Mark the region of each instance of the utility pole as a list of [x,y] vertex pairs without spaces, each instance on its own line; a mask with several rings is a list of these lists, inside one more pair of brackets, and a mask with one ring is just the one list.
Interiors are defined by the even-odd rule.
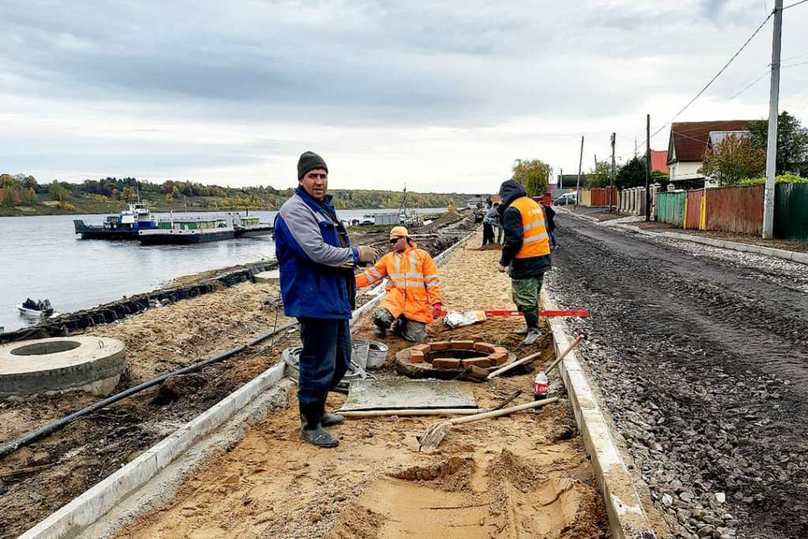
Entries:
[[651,162],[650,135],[650,114],[647,114],[646,137],[646,172],[645,195],[646,208],[645,209],[645,221],[650,223],[650,184]]
[[611,135],[611,166],[610,181],[609,204],[609,213],[613,213],[613,205],[615,174],[615,151],[616,133],[613,132]]
[[584,137],[582,134],[581,140],[581,144],[579,162],[579,166],[576,187],[576,199],[575,206],[578,207],[578,201],[580,197],[580,186],[582,166],[582,162],[584,143]]
[[637,158],[638,156],[638,144],[637,137],[635,137],[634,146],[635,146],[634,151],[634,157]]
[[770,90],[770,100],[767,142],[766,175],[766,180],[764,192],[764,203],[762,237],[766,239],[773,239],[775,192],[775,183],[777,152],[778,115],[782,25],[783,0],[775,0],[774,13],[771,69]]

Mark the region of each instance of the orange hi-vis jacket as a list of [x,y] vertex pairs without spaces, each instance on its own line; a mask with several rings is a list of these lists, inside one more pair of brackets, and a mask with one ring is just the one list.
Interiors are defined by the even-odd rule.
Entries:
[[550,254],[549,237],[547,231],[544,212],[540,205],[535,201],[530,198],[525,196],[517,199],[512,202],[510,206],[515,208],[520,212],[523,231],[523,241],[520,250],[516,253],[515,258],[527,258],[546,255]]
[[382,257],[377,263],[356,277],[356,284],[358,288],[368,287],[387,277],[386,293],[381,303],[382,307],[388,309],[395,318],[402,314],[408,319],[430,324],[433,320],[432,305],[442,302],[440,291],[440,282],[435,263],[427,252],[413,244],[401,253],[391,252]]

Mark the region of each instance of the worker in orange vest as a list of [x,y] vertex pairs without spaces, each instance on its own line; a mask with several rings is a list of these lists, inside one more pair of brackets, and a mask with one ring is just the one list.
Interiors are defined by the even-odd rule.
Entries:
[[511,179],[502,183],[499,192],[502,202],[499,208],[501,213],[504,238],[499,266],[499,271],[509,273],[512,285],[512,298],[518,309],[523,315],[526,323],[524,344],[529,345],[535,343],[539,337],[539,299],[544,273],[551,268],[550,243],[544,212],[539,204],[528,196],[521,184]]
[[423,342],[426,337],[426,326],[442,313],[442,303],[439,278],[435,264],[428,252],[417,247],[410,237],[406,228],[402,226],[395,226],[390,233],[390,251],[374,265],[356,277],[357,288],[369,287],[387,277],[386,293],[379,309],[374,312],[373,321],[376,327],[375,332],[377,336],[383,338],[389,329],[410,342]]

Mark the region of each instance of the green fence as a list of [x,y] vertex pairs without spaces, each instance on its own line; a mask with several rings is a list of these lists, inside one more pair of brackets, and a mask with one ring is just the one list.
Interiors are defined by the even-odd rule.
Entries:
[[808,184],[776,183],[775,202],[775,237],[784,239],[804,241],[808,241]]
[[686,191],[677,191],[675,192],[661,192],[657,194],[656,205],[656,217],[657,221],[679,226],[683,226],[684,211],[686,196]]

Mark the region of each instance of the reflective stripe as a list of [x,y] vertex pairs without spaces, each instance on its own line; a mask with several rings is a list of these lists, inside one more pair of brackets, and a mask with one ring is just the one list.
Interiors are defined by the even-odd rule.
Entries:
[[540,227],[544,227],[545,223],[542,221],[535,221],[535,222],[527,224],[528,225],[523,226],[523,230],[526,232],[535,228]]
[[542,232],[542,233],[526,238],[523,240],[523,244],[528,244],[544,240],[547,240],[549,237],[547,233],[546,232]]
[[425,286],[427,287],[425,288],[435,288],[440,286],[440,283],[438,282],[427,282]]
[[367,270],[366,271],[367,274],[375,279],[380,279],[383,277],[382,273],[378,271],[375,267],[372,267]]

